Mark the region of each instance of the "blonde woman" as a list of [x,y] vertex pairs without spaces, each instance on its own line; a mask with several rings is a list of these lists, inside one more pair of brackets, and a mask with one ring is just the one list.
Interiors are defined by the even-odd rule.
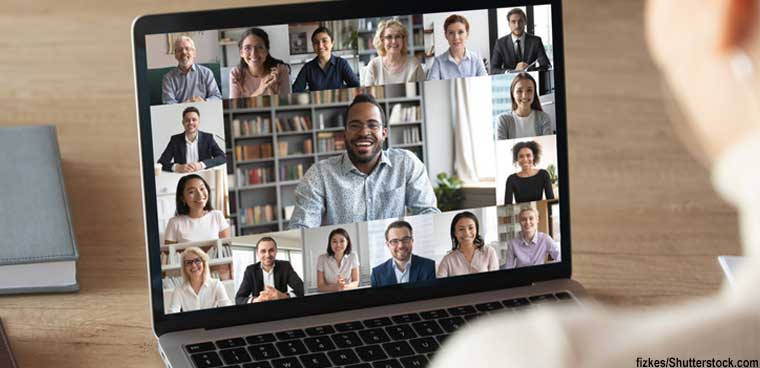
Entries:
[[387,20],[379,23],[373,42],[379,56],[372,59],[368,64],[362,85],[376,85],[425,81],[425,74],[418,60],[408,53],[408,34],[406,28],[401,22],[394,20]]
[[171,297],[171,301],[169,313],[173,313],[233,305],[232,304],[221,281],[210,277],[209,259],[206,253],[201,249],[197,247],[189,247],[183,251],[181,259],[181,273],[184,280],[183,284],[175,289]]

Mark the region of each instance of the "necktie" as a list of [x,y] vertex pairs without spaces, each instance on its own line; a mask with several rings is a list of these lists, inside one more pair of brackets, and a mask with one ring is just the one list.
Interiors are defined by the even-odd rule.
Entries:
[[523,53],[521,45],[519,38],[517,41],[516,39],[516,59],[518,63],[521,62],[523,62]]

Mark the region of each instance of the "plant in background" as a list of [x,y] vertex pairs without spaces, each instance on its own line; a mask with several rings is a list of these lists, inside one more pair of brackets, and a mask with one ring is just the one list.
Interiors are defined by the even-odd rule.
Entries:
[[551,164],[547,166],[547,171],[550,177],[550,180],[553,187],[557,186],[558,181],[558,177],[556,171],[556,166],[553,164]]
[[438,186],[434,190],[438,204],[438,208],[442,211],[449,211],[461,208],[461,204],[464,198],[462,190],[463,183],[457,176],[448,176],[446,173],[442,172],[437,175]]

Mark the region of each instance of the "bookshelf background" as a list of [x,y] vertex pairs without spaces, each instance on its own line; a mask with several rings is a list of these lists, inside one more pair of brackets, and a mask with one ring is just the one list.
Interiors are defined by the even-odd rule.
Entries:
[[344,135],[344,112],[357,93],[371,93],[384,108],[388,119],[388,135],[383,148],[401,148],[413,151],[425,164],[427,156],[422,89],[418,83],[403,84],[320,91],[284,96],[265,96],[225,101],[224,114],[228,162],[231,214],[236,236],[286,230],[295,204],[295,188],[307,170],[316,162],[345,152]]

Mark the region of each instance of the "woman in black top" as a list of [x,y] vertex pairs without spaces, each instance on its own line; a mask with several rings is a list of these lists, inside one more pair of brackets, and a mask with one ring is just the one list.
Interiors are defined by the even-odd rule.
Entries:
[[522,170],[517,173],[513,174],[508,177],[506,184],[504,204],[506,204],[536,201],[542,200],[545,193],[546,199],[553,199],[554,195],[549,174],[545,169],[537,169],[535,165],[540,162],[541,151],[541,147],[536,141],[529,141],[527,142],[519,142],[513,146],[512,150],[513,156],[513,164],[518,164]]

